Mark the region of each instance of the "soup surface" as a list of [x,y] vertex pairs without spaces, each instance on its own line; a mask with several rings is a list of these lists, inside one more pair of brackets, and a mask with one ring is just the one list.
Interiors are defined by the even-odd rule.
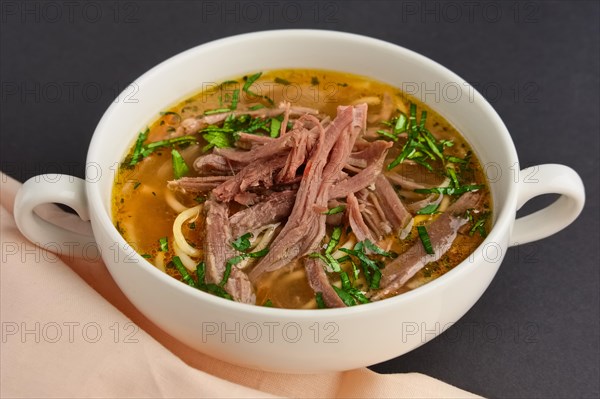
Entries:
[[383,299],[411,290],[449,271],[467,257],[481,243],[491,225],[491,196],[480,164],[463,137],[431,108],[386,84],[360,76],[322,70],[277,70],[205,85],[202,92],[162,112],[155,121],[142,131],[119,169],[113,188],[113,220],[118,230],[137,252],[159,269],[186,284],[224,298],[257,305],[290,308],[318,308],[351,306]]

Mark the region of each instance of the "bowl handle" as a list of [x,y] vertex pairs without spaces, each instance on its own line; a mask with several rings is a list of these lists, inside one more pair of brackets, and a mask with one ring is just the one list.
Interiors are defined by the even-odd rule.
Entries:
[[516,219],[511,232],[510,241],[511,246],[523,244],[545,238],[558,232],[573,222],[582,211],[585,201],[585,192],[583,183],[579,175],[572,168],[559,164],[544,164],[523,169],[519,172],[517,210],[521,208],[526,202],[535,197],[544,194],[562,194],[555,202],[548,206],[531,214]]
[[[61,255],[84,258],[90,249],[97,251],[97,247],[91,229],[88,207],[85,190],[85,181],[79,178],[67,175],[57,174],[46,174],[33,177],[26,181],[19,190],[16,196],[14,206],[14,217],[18,228],[25,237],[40,247]],[[59,219],[66,219],[69,225],[80,231],[88,231],[90,234],[83,234],[52,223],[39,216],[34,210],[38,206],[53,203],[65,204],[75,210],[81,220],[77,220],[76,216],[61,211],[62,215]]]

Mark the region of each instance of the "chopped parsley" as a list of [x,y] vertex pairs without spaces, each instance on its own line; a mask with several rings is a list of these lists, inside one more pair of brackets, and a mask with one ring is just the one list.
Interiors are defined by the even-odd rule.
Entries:
[[140,158],[142,155],[142,151],[143,145],[148,136],[149,132],[149,128],[146,128],[145,130],[138,135],[134,149],[131,159],[129,163],[129,166],[133,166],[137,164],[139,162]]
[[322,292],[318,292],[316,293],[315,294],[315,299],[317,304],[317,308],[322,309],[327,308],[327,307],[323,299],[323,295]]
[[321,213],[327,215],[332,215],[340,213],[345,211],[346,207],[345,205],[340,205]]
[[244,234],[236,239],[231,244],[233,248],[241,252],[245,252],[249,247],[250,249],[251,243],[249,239],[253,237],[252,233],[248,232],[248,233]]
[[419,122],[417,119],[417,109],[416,104],[410,102],[408,119],[402,112],[395,119],[384,124],[389,126],[393,126],[393,132],[387,134],[394,137],[403,132],[407,132],[408,138],[402,149],[400,154],[387,166],[388,171],[392,169],[408,159],[432,171],[431,162],[438,160],[445,164],[446,159],[443,155],[443,151],[445,147],[453,145],[452,141],[444,140],[437,140],[425,126],[427,118],[427,111],[422,111]]
[[439,206],[439,204],[430,204],[417,211],[416,214],[419,215],[427,215],[434,214],[437,210]]
[[279,84],[286,85],[290,85],[291,83],[291,82],[285,79],[279,77],[275,77],[274,81]]
[[246,252],[250,248],[251,244],[249,239],[252,237],[252,233],[246,233],[239,237],[230,244],[235,249],[241,253],[227,260],[226,265],[225,271],[222,279],[219,284],[221,287],[226,284],[230,275],[232,267],[237,264],[248,258],[258,258],[263,257],[269,252],[269,248],[264,248],[261,250],[249,253]]
[[269,299],[268,299],[264,302],[263,307],[272,307],[274,306],[271,300]]
[[260,95],[250,90],[250,88],[254,82],[258,80],[262,75],[262,71],[247,77],[244,77],[245,83],[242,89],[242,91],[248,94],[249,95],[259,97],[265,99],[269,104],[273,105],[274,101],[269,97],[265,95]]
[[243,91],[247,93],[252,95],[256,95],[256,94],[249,90],[251,86],[255,81],[259,79],[263,72],[259,72],[250,76],[245,79],[245,83],[243,87]]
[[281,124],[280,120],[275,118],[271,118],[270,131],[270,137],[277,138],[280,134]]
[[237,109],[238,101],[239,103],[239,89],[235,89],[233,93],[232,98],[230,109],[232,111]]
[[429,194],[433,193],[449,195],[457,195],[472,191],[476,191],[483,188],[483,185],[466,185],[458,187],[437,187],[425,189],[415,189],[414,192],[424,194]]
[[215,109],[212,109],[203,111],[204,115],[210,115],[224,113],[229,112],[232,110],[229,108],[219,108]]
[[172,149],[171,153],[172,155],[172,162],[174,178],[177,180],[189,173],[189,168],[185,162],[185,161],[181,155],[176,149]]
[[253,117],[247,114],[235,115],[232,113],[227,116],[221,125],[210,125],[200,131],[203,137],[208,143],[202,150],[207,151],[213,147],[221,148],[232,147],[240,132],[269,135],[277,133],[278,136],[281,122],[276,118],[263,119],[259,116]]
[[325,251],[326,255],[331,254],[335,248],[338,244],[341,237],[342,231],[341,227],[337,226],[333,229],[332,235],[328,244]]
[[163,237],[159,239],[160,249],[160,251],[164,252],[168,252],[169,248],[168,247],[168,239],[167,237]]
[[180,274],[183,282],[187,284],[192,287],[197,288],[197,284],[188,272],[187,270],[178,256],[175,256],[172,258],[172,262],[175,267]]
[[490,212],[484,212],[475,220],[472,209],[468,209],[466,212],[467,217],[472,224],[472,228],[469,230],[469,235],[472,236],[477,232],[480,236],[484,238],[487,236],[487,232],[485,228],[485,225],[491,214]]
[[205,262],[201,262],[196,266],[197,288],[203,291],[220,297],[225,299],[232,300],[232,296],[221,286],[216,284],[210,283],[205,282]]
[[422,243],[425,250],[427,254],[435,254],[427,231],[425,226],[417,226],[417,230]]

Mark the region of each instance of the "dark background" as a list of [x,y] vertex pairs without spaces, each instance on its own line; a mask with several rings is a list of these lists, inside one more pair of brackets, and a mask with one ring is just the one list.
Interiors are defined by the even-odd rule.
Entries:
[[[319,28],[359,33],[395,43],[424,54],[459,74],[482,92],[504,120],[515,141],[522,167],[545,163],[565,163],[580,173],[586,185],[588,201],[581,217],[567,229],[547,239],[510,249],[498,274],[479,302],[453,327],[434,341],[404,356],[372,367],[376,372],[421,372],[482,395],[496,397],[599,397],[599,250],[598,217],[599,101],[599,7],[597,1],[494,1],[490,2],[394,1],[249,1],[163,1],[85,2],[1,1],[1,95],[1,170],[22,181],[38,173],[59,172],[84,176],[85,155],[94,127],[117,93],[152,66],[188,48],[229,35],[260,30],[283,28]],[[529,210],[546,204],[553,198],[541,198],[527,205]]]

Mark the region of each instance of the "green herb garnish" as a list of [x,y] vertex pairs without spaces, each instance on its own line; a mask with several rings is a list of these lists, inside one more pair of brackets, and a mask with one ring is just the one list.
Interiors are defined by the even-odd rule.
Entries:
[[146,128],[146,130],[140,133],[137,138],[132,157],[129,163],[129,166],[133,166],[139,162],[141,155],[144,141],[146,140],[149,132],[149,128]]
[[247,254],[248,257],[253,258],[257,258],[264,257],[269,252],[269,248],[263,248],[263,249],[258,251],[252,252]]
[[204,115],[210,115],[224,113],[229,112],[232,110],[229,108],[220,108],[216,109],[208,110],[204,111]]
[[490,212],[485,212],[481,214],[481,215],[477,220],[473,220],[472,214],[469,214],[469,219],[473,221],[473,225],[469,231],[469,235],[472,236],[476,233],[475,232],[479,233],[481,237],[485,238],[487,236],[487,232],[485,228],[485,225],[490,215]]
[[443,140],[437,140],[425,126],[427,119],[427,111],[422,111],[419,122],[417,122],[417,106],[411,102],[408,119],[402,112],[397,116],[394,124],[393,121],[383,123],[389,126],[393,126],[394,136],[406,131],[408,134],[408,138],[402,149],[400,154],[387,166],[388,171],[392,169],[408,159],[409,159],[433,172],[430,162],[439,159],[443,164],[446,160],[443,155],[443,151],[447,141]]
[[263,72],[259,72],[255,74],[250,76],[246,79],[246,80],[242,90],[247,93],[253,95],[257,95],[249,90],[249,89],[252,84],[257,80],[259,79]]
[[452,183],[452,187],[457,188],[460,186],[456,173],[453,167],[446,167],[447,175]]
[[279,119],[273,118],[270,119],[271,122],[270,125],[270,137],[276,138],[280,135],[281,123],[282,123]]
[[316,293],[315,294],[315,299],[317,304],[317,308],[322,309],[327,308],[327,307],[323,299],[323,295],[322,292],[318,292]]
[[425,250],[427,254],[435,254],[435,253],[432,247],[431,241],[425,226],[417,226],[417,230],[422,243]]
[[416,214],[419,215],[427,215],[434,214],[437,210],[439,206],[439,204],[430,204],[417,211]]
[[196,268],[196,274],[197,280],[196,287],[200,290],[220,297],[225,299],[232,300],[232,296],[222,287],[216,284],[210,283],[205,283],[205,267],[206,267],[204,262],[200,262]]
[[160,251],[164,252],[168,252],[169,248],[168,247],[168,239],[167,237],[163,237],[159,239],[160,249]]
[[337,226],[333,229],[332,235],[328,244],[325,251],[326,255],[331,254],[339,242],[339,241],[341,237],[342,231],[341,227]]
[[232,96],[232,100],[230,108],[232,111],[237,109],[237,107],[239,100],[239,89],[235,89]]
[[345,205],[340,205],[321,213],[327,215],[332,215],[340,213],[345,211],[346,207]]
[[399,134],[405,132],[407,128],[408,122],[408,120],[405,114],[401,112],[398,116],[396,120],[396,122],[394,126],[394,132],[395,134]]
[[145,150],[150,150],[154,151],[156,149],[160,147],[165,147],[177,144],[183,144],[195,142],[197,141],[197,137],[190,135],[183,136],[164,140],[157,141],[147,144]]
[[197,265],[196,269],[196,273],[198,285],[200,286],[204,285],[205,281],[205,262],[201,262]]
[[239,263],[245,259],[246,258],[242,255],[238,255],[231,258],[227,260],[226,265],[226,267],[221,281],[218,285],[222,287],[226,284],[231,273],[232,266]]
[[280,84],[286,85],[290,85],[291,83],[291,82],[285,79],[277,77],[275,77],[274,82]]
[[237,250],[241,252],[245,252],[251,245],[251,243],[249,239],[253,237],[252,233],[248,232],[239,237],[231,243],[232,247]]
[[172,258],[172,262],[180,274],[182,278],[182,281],[192,287],[197,288],[197,284],[196,283],[190,275],[187,270],[178,256],[175,256]]
[[463,164],[467,162],[463,159],[453,156],[448,156],[446,157],[447,161],[454,163],[458,163]]
[[230,136],[223,132],[217,131],[210,131],[202,135],[203,137],[208,143],[208,144],[202,148],[204,152],[213,147],[222,148],[232,147],[231,143]]
[[334,272],[340,272],[341,268],[339,262],[329,254],[324,255],[320,253],[315,252],[308,255],[309,257],[314,258],[318,258],[324,262],[328,267],[328,269],[332,270]]
[[186,175],[189,171],[189,169],[180,153],[176,149],[172,149],[171,153],[172,155],[172,161],[174,177],[176,180]]
[[376,132],[381,135],[388,138],[392,139],[393,141],[397,141],[398,139],[398,137],[392,134],[385,130],[377,130]]
[[370,288],[375,289],[379,289],[379,284],[381,277],[381,273],[380,268],[377,262],[369,258],[364,251],[364,246],[362,242],[360,242],[355,245],[354,249],[340,248],[340,251],[344,252],[355,257],[359,260],[359,264],[362,270],[366,280]]
[[378,255],[381,255],[385,257],[394,258],[395,254],[391,252],[388,252],[384,250],[370,241],[369,239],[365,239],[363,242],[364,246],[365,247],[374,253]]
[[429,194],[433,193],[449,195],[457,195],[472,191],[476,191],[483,188],[483,185],[464,185],[466,186],[454,187],[439,187],[424,189],[415,189],[414,192],[422,194]]
[[356,305],[356,302],[354,298],[347,292],[333,285],[331,286],[346,306],[352,306]]

